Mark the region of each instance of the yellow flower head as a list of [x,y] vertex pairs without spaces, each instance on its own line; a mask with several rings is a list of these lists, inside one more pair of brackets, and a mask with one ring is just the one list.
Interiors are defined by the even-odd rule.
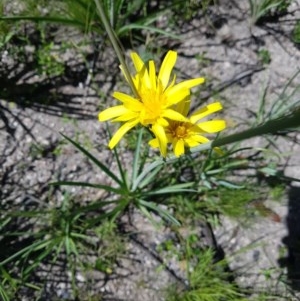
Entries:
[[173,51],[169,51],[164,59],[157,76],[154,60],[150,60],[147,66],[135,52],[131,53],[131,57],[136,71],[136,74],[131,77],[139,97],[134,97],[121,92],[114,92],[113,96],[123,104],[106,109],[99,114],[99,121],[105,121],[109,120],[116,121],[125,122],[117,131],[113,136],[109,143],[109,147],[113,148],[128,131],[139,123],[150,128],[156,137],[161,151],[164,156],[166,155],[167,143],[167,136],[165,130],[170,121],[185,122],[187,118],[178,111],[174,110],[174,105],[183,101],[189,97],[191,88],[205,82],[203,77],[184,81],[175,85],[175,75],[170,84],[170,76],[177,59],[177,53]]
[[[167,138],[167,143],[171,143],[175,156],[179,157],[181,155],[185,153],[185,146],[191,148],[203,143],[209,142],[209,139],[202,135],[204,134],[215,133],[220,131],[224,129],[226,125],[224,120],[216,120],[206,121],[199,123],[201,119],[209,115],[222,109],[220,102],[216,102],[202,108],[190,116],[188,120],[183,122],[179,121],[170,121],[168,125],[165,129]],[[187,115],[189,109],[190,103],[189,101],[184,101],[177,106],[177,110],[185,116]],[[150,140],[149,144],[155,148],[159,147],[162,154],[166,154],[167,149],[162,149],[157,138]]]

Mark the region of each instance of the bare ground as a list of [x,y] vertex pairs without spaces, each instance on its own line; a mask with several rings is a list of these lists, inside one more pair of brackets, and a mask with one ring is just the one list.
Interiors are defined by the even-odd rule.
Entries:
[[[112,101],[110,95],[119,79],[118,64],[111,53],[104,53],[93,70],[87,68],[81,57],[77,57],[71,52],[64,55],[68,72],[63,78],[50,82],[34,73],[27,65],[14,66],[9,52],[2,53],[3,73],[0,85],[6,96],[0,102],[1,113],[0,151],[1,205],[3,210],[13,206],[17,211],[38,206],[52,206],[61,203],[63,193],[58,189],[49,195],[49,182],[60,180],[103,182],[108,181],[70,145],[62,143],[61,133],[77,138],[88,146],[95,155],[111,166],[115,164],[106,145],[107,137],[105,126],[97,121],[97,114],[103,107],[103,98],[107,104]],[[217,8],[212,7],[205,18],[196,18],[182,29],[183,38],[178,47],[174,48],[180,54],[177,67],[182,78],[206,76],[207,87],[194,95],[194,108],[206,100],[220,99],[225,107],[223,115],[231,126],[230,131],[237,131],[245,127],[244,123],[253,117],[250,112],[257,112],[261,95],[267,86],[267,107],[272,105],[287,83],[299,70],[300,50],[290,39],[293,26],[300,15],[300,1],[294,1],[287,14],[264,22],[260,26],[250,25],[248,1],[227,1],[221,2]],[[298,243],[300,235],[299,184],[291,180],[287,186],[287,193],[281,202],[275,204],[268,199],[269,204],[280,218],[279,222],[259,218],[253,226],[244,226],[227,218],[222,221],[222,226],[216,232],[217,241],[223,248],[233,270],[237,270],[237,281],[245,287],[255,286],[276,291],[278,272],[274,270],[272,281],[267,281],[262,271],[279,267],[284,267],[295,291],[299,288],[300,261]],[[163,291],[171,282],[184,286],[183,273],[178,264],[171,260],[167,269],[157,272],[162,263],[155,249],[159,244],[171,235],[167,229],[155,229],[152,224],[136,212],[134,224],[138,233],[127,244],[128,257],[122,259],[112,276],[107,279],[101,272],[94,272],[87,275],[77,274],[77,280],[83,288],[92,284],[94,292],[111,300],[163,300]],[[73,299],[70,290],[70,276],[63,265],[40,275],[47,278],[43,294],[43,300],[54,300],[58,298]],[[281,138],[278,143],[282,159],[282,170],[286,176],[300,179],[299,145]],[[94,191],[78,191],[79,198],[84,200],[99,198]],[[270,62],[263,65],[258,52],[263,49],[270,53]],[[243,142],[243,146],[262,146],[263,140],[257,138]],[[300,77],[296,76],[288,91],[295,89],[300,85]],[[21,300],[32,300],[27,291]],[[290,101],[299,100],[299,90]],[[124,159],[127,163],[131,155],[124,152]],[[287,247],[287,253],[280,254],[282,247]],[[236,253],[244,247],[244,252]],[[299,139],[299,132],[294,135]]]

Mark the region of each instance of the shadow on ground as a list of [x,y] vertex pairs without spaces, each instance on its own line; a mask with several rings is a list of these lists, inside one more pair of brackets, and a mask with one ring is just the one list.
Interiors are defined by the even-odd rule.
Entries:
[[288,282],[293,290],[300,291],[300,187],[291,186],[289,190],[288,196],[289,200],[288,207],[287,225],[288,231],[288,236],[283,239],[283,243],[287,248],[288,252],[286,257],[279,258],[279,263],[281,267],[287,267],[287,278]]
[[[0,98],[4,101],[0,105],[1,113],[0,118],[7,124],[4,119],[12,117],[12,113],[8,105],[5,105],[6,102],[13,103],[22,108],[29,107],[38,112],[43,112],[50,115],[59,116],[65,115],[79,119],[88,119],[95,118],[95,111],[96,103],[91,99],[97,97],[96,93],[84,84],[89,76],[87,68],[80,63],[72,68],[66,67],[63,75],[52,78],[45,78],[41,77],[38,81],[34,82],[35,75],[33,66],[29,70],[27,65],[22,71],[14,70],[15,76],[10,76],[11,70],[0,75]],[[24,76],[24,73],[29,74],[25,82],[19,80]],[[96,83],[101,87],[105,83]],[[81,85],[83,89],[77,89]],[[115,84],[112,81],[111,87]],[[102,72],[100,70],[96,72]]]

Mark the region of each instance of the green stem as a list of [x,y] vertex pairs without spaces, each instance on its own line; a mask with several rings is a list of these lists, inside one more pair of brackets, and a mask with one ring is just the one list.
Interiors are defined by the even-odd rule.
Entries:
[[[202,151],[232,143],[239,142],[239,141],[249,139],[258,136],[269,134],[275,134],[280,131],[296,128],[300,126],[300,108],[297,108],[294,112],[289,115],[285,116],[272,120],[270,120],[263,124],[254,128],[249,129],[238,133],[223,137],[207,143],[199,145],[199,146],[191,148],[189,152],[194,153]],[[174,160],[174,156],[170,156],[166,161],[170,161]]]
[[273,120],[270,120],[263,124],[252,129],[245,130],[245,131],[231,135],[226,137],[220,138],[212,142],[212,147],[222,146],[223,145],[236,142],[254,137],[263,135],[268,134],[274,134],[278,132],[283,130],[295,128],[300,126],[300,108],[294,112],[290,115],[281,117]]
[[140,98],[137,90],[134,84],[128,67],[126,63],[123,55],[117,40],[114,30],[113,30],[111,25],[108,20],[101,4],[98,0],[94,0],[97,7],[98,12],[101,19],[104,27],[107,33],[114,50],[123,68],[126,78],[127,79],[132,90],[136,98]]

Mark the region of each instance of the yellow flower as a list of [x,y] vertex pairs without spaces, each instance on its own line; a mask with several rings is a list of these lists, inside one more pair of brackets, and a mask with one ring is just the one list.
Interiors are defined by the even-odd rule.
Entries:
[[[114,121],[125,122],[115,133],[109,143],[111,150],[129,130],[138,124],[149,127],[156,137],[161,151],[166,151],[167,145],[167,137],[164,128],[168,125],[171,120],[181,122],[186,121],[186,117],[174,109],[174,105],[178,104],[189,97],[191,88],[205,82],[203,77],[184,81],[175,85],[175,76],[170,83],[170,76],[177,59],[177,53],[174,51],[169,51],[163,61],[157,76],[154,60],[150,60],[147,66],[135,52],[131,53],[131,57],[136,71],[135,75],[131,76],[136,90],[139,97],[134,97],[121,92],[114,92],[113,96],[123,104],[106,109],[99,114],[99,121],[105,121],[110,120]],[[167,154],[162,152],[164,156]]]
[[[218,132],[222,130],[227,126],[224,120],[215,120],[200,122],[199,121],[203,118],[209,115],[222,109],[222,105],[218,102],[215,102],[204,107],[192,114],[187,121],[169,121],[169,123],[165,130],[167,138],[167,143],[171,143],[175,156],[179,157],[185,153],[185,146],[191,148],[203,143],[209,142],[209,139],[202,135]],[[190,101],[184,101],[177,105],[177,111],[186,116],[190,106]],[[157,138],[150,140],[149,144],[153,147],[156,148],[161,148]],[[162,154],[166,154],[167,149],[160,149]]]

